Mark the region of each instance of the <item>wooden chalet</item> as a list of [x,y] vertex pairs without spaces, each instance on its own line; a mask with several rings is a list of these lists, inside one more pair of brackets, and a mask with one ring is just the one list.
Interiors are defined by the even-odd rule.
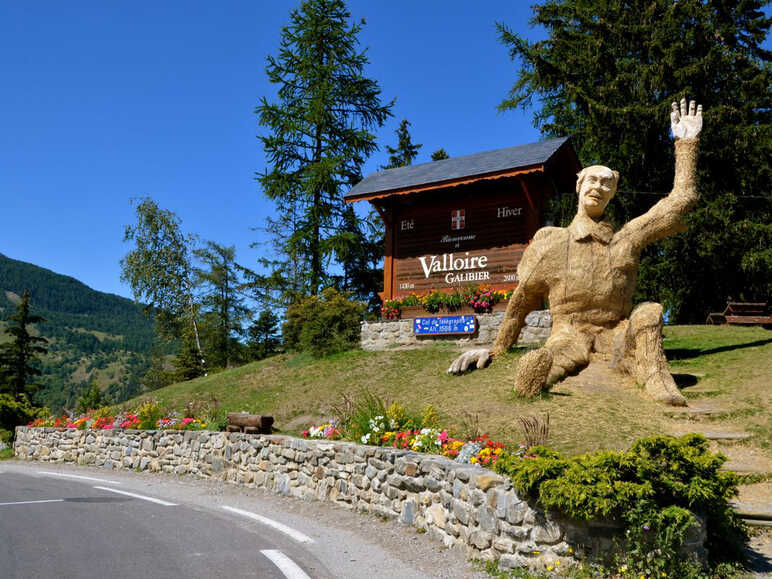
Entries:
[[366,200],[372,203],[383,219],[386,229],[384,273],[384,291],[378,295],[384,300],[437,289],[445,290],[468,285],[483,285],[498,289],[511,289],[517,285],[517,267],[523,251],[537,230],[545,224],[544,210],[547,199],[558,192],[574,191],[577,172],[582,168],[567,137],[421,164],[380,171],[366,177],[345,195],[346,202]]

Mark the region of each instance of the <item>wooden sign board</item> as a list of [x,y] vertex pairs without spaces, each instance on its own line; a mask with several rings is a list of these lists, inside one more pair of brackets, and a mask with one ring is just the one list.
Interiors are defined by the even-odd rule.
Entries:
[[528,200],[519,182],[499,183],[495,190],[490,184],[478,184],[432,200],[424,199],[422,203],[396,207],[394,212],[393,273],[395,296],[426,292],[436,289],[451,289],[472,285],[482,285],[499,288],[511,288],[517,285],[517,264],[541,216]]
[[447,316],[414,318],[413,325],[415,335],[441,335],[462,334],[471,335],[476,331],[477,325],[475,316],[471,315],[463,315],[459,316]]

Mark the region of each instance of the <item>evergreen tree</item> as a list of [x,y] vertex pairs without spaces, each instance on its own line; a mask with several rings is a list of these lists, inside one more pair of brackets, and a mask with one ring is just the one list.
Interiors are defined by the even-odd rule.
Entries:
[[30,294],[25,290],[15,312],[7,317],[8,325],[4,331],[11,336],[11,341],[0,345],[0,393],[8,393],[18,400],[31,395],[38,387],[31,382],[31,378],[38,376],[42,373],[38,367],[40,357],[48,352],[44,345],[48,342],[45,338],[31,334],[29,325],[39,324],[45,321],[42,317],[30,313]]
[[195,238],[182,233],[179,219],[175,213],[162,209],[149,196],[136,204],[137,224],[125,228],[124,242],[135,242],[135,248],[121,260],[121,280],[129,284],[136,300],[143,300],[147,305],[145,311],[154,315],[158,332],[168,340],[175,340],[186,325],[190,328],[200,364],[205,365],[198,327],[199,305],[194,298],[194,270],[192,262],[192,255]]
[[247,345],[249,358],[252,360],[260,360],[279,352],[280,345],[278,325],[280,319],[270,310],[263,310],[258,317],[248,329],[248,337]]
[[388,164],[381,167],[383,169],[387,169],[401,167],[411,165],[413,160],[418,156],[418,150],[423,146],[420,144],[413,144],[408,128],[411,124],[407,119],[403,119],[396,131],[398,142],[396,147],[386,146],[389,156],[389,160]]
[[212,349],[208,349],[210,362],[216,366],[228,367],[232,361],[233,338],[243,333],[241,323],[250,311],[244,305],[244,300],[240,293],[241,280],[239,267],[235,262],[235,247],[225,247],[210,240],[205,246],[194,251],[195,256],[202,262],[205,268],[195,268],[196,280],[201,293],[201,302],[205,309],[204,315],[210,319]]
[[78,412],[82,414],[92,410],[98,409],[105,405],[107,401],[99,387],[95,382],[91,382],[81,393],[77,400],[77,404],[76,408]]
[[431,156],[432,161],[437,161],[446,159],[450,158],[449,154],[446,152],[444,148],[440,148],[432,153]]
[[260,124],[270,133],[260,138],[270,165],[258,178],[265,195],[276,203],[278,220],[269,221],[268,229],[278,237],[272,273],[261,278],[260,282],[269,283],[279,278],[279,292],[289,289],[296,295],[315,294],[327,283],[337,235],[344,211],[341,190],[352,186],[361,179],[361,167],[367,157],[377,149],[375,137],[371,131],[381,126],[390,113],[391,104],[382,105],[378,83],[364,76],[363,71],[368,61],[358,42],[359,25],[349,25],[350,14],[342,0],[306,0],[290,15],[290,24],[283,28],[278,56],[268,56],[267,74],[271,82],[278,85],[278,102],[270,103],[264,97],[256,109]]
[[[531,43],[499,23],[501,39],[521,66],[514,86],[499,107],[504,110],[539,102],[534,121],[546,136],[571,136],[583,165],[604,164],[621,172],[620,188],[609,210],[617,224],[639,215],[670,190],[673,176],[673,148],[668,132],[670,102],[687,95],[705,106],[705,128],[700,138],[699,189],[703,200],[687,218],[687,232],[649,247],[643,257],[637,299],[662,301],[674,321],[703,322],[708,311],[722,308],[728,295],[744,300],[766,299],[772,290],[772,206],[770,168],[772,141],[770,127],[772,104],[770,53],[762,47],[772,21],[762,13],[763,1],[691,0],[550,0],[534,7],[533,25],[545,27],[549,38]],[[558,225],[573,217],[576,201],[573,192],[569,192],[557,203]]]
[[180,346],[173,362],[174,370],[170,375],[174,381],[187,381],[207,374],[207,370],[199,353],[199,346],[192,335],[191,329],[186,326],[183,331],[180,341]]
[[384,228],[380,216],[373,210],[364,218],[358,218],[351,205],[344,209],[342,224],[333,249],[341,266],[342,274],[331,276],[332,286],[349,294],[358,301],[368,303],[368,308],[375,313],[380,307],[380,300],[377,293],[382,286],[383,278],[382,263],[385,245]]

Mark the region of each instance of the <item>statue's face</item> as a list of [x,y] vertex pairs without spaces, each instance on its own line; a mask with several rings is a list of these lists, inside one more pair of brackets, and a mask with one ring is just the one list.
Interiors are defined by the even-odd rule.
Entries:
[[584,170],[584,177],[580,186],[579,195],[579,211],[583,212],[592,218],[599,218],[603,213],[607,205],[616,192],[616,177],[612,171],[606,167],[600,166],[593,166]]

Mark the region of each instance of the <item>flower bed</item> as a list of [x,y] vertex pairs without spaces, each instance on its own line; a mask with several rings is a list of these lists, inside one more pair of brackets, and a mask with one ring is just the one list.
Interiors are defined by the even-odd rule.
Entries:
[[[336,420],[317,426],[312,426],[301,432],[305,438],[338,440],[347,438],[367,445],[389,447],[426,453],[437,454],[463,462],[489,467],[493,466],[505,450],[505,444],[492,440],[487,434],[465,441],[452,437],[449,430],[435,427],[409,427],[417,422],[411,419],[403,420],[390,416],[388,411],[383,414],[379,414],[368,419],[366,431],[357,437],[351,435],[354,429],[348,424],[339,425]],[[525,457],[525,447],[521,446],[518,452]]]
[[395,320],[401,318],[403,310],[417,309],[430,313],[437,313],[442,310],[451,313],[458,313],[469,307],[474,313],[480,314],[492,312],[495,306],[501,302],[505,302],[511,297],[513,290],[498,290],[483,286],[472,286],[461,289],[455,289],[451,292],[436,290],[423,294],[412,294],[385,301],[381,309],[381,315],[383,320]]
[[85,430],[89,429],[96,430],[110,430],[115,428],[130,429],[184,430],[206,430],[206,425],[202,420],[191,417],[185,417],[176,412],[159,418],[148,428],[136,414],[128,413],[120,413],[113,415],[106,415],[96,416],[92,413],[88,413],[75,417],[71,417],[64,415],[59,417],[41,418],[36,419],[29,423],[29,427],[47,427]]

